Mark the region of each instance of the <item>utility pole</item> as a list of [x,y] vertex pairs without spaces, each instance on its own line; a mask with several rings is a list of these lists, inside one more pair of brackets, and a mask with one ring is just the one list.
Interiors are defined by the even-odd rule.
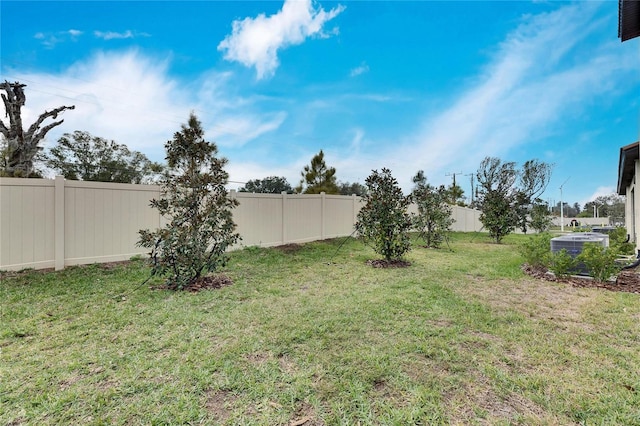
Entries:
[[564,218],[563,199],[563,187],[570,178],[569,176],[563,183],[560,187],[560,203],[561,223],[561,232],[564,232]]
[[460,175],[463,172],[455,172],[451,173],[448,173],[444,176],[453,176],[453,185],[455,188],[456,184],[456,174]]
[[464,176],[470,176],[471,186],[471,205],[473,205],[474,201],[474,173],[470,173],[472,174],[467,174]]

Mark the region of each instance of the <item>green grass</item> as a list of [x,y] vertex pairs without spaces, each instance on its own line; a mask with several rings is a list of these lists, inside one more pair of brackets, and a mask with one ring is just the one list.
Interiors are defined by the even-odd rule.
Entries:
[[403,269],[373,269],[364,263],[376,255],[357,241],[340,239],[303,245],[297,250],[251,248],[235,252],[225,272],[235,283],[220,290],[191,293],[149,289],[158,279],[140,287],[150,272],[141,260],[108,268],[97,265],[70,268],[60,272],[28,272],[4,275],[0,283],[0,424],[173,424],[286,425],[306,421],[305,425],[508,424],[613,424],[640,425],[640,296],[534,280],[522,274],[516,245],[524,236],[509,236],[498,246],[481,234],[453,234],[450,251],[425,249],[416,244],[406,258],[413,264]]

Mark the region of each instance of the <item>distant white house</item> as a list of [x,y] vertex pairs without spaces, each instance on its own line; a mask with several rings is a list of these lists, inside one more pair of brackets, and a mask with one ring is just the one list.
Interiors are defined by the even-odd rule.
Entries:
[[640,218],[640,194],[636,194],[640,190],[640,186],[637,186],[637,177],[640,176],[640,163],[639,159],[640,149],[640,142],[635,142],[620,148],[620,155],[618,173],[617,194],[626,196],[625,209],[625,225],[632,241],[634,241],[637,249],[640,248],[640,236],[639,232]]

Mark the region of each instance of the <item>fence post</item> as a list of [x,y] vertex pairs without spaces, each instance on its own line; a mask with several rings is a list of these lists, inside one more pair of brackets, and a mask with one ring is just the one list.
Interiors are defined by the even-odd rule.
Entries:
[[287,217],[287,194],[286,190],[281,192],[282,200],[282,234],[281,232],[282,239],[282,243],[283,245],[287,243],[287,235],[286,231]]
[[326,213],[325,208],[326,210],[326,195],[325,191],[320,193],[321,197],[321,240],[325,240],[325,231]]
[[355,227],[355,225],[357,221],[357,199],[355,194],[352,194],[352,227]]
[[64,269],[65,265],[65,180],[63,176],[56,176],[54,183],[54,259],[55,263],[54,264],[56,271]]

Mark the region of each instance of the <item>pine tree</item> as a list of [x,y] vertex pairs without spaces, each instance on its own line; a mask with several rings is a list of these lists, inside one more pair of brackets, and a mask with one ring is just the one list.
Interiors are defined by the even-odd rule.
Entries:
[[302,179],[295,192],[309,194],[317,194],[324,192],[327,194],[339,194],[340,191],[336,179],[336,169],[332,167],[327,167],[324,158],[324,153],[321,151],[312,158],[310,165],[305,166],[301,173]]

